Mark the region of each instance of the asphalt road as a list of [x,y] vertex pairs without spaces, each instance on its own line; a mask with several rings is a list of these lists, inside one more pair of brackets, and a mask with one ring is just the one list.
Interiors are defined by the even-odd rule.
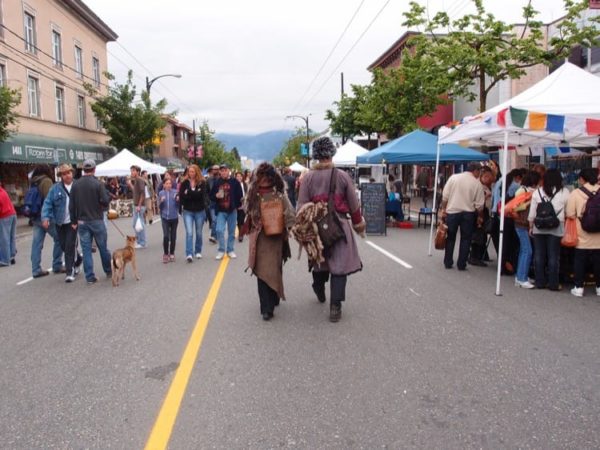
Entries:
[[[600,448],[600,300],[589,288],[580,300],[567,293],[516,289],[509,278],[503,278],[503,296],[495,296],[495,267],[471,267],[465,272],[443,269],[441,251],[427,257],[427,231],[391,229],[387,236],[371,237],[359,244],[365,270],[350,277],[341,323],[328,323],[328,306],[317,303],[311,290],[305,259],[290,261],[284,268],[287,297],[270,323],[260,320],[256,280],[245,273],[247,246],[235,244],[239,258],[230,261],[170,436],[170,449],[299,448]],[[144,448],[220,265],[214,258],[217,249],[205,240],[204,259],[188,264],[183,260],[184,230],[180,223],[176,264],[162,264],[160,223],[149,228],[149,248],[137,253],[142,280],[136,283],[129,273],[118,289],[102,276],[96,285],[88,286],[81,275],[74,284],[65,284],[60,274],[17,284],[30,276],[28,237],[18,241],[17,266],[0,269],[0,449],[74,448]],[[407,268],[367,244],[369,240],[412,266]],[[109,249],[120,248],[123,238],[110,226]],[[47,240],[43,261],[50,265],[50,244]],[[118,220],[119,228],[130,231],[130,221]],[[98,256],[94,257],[97,275],[102,275]]]

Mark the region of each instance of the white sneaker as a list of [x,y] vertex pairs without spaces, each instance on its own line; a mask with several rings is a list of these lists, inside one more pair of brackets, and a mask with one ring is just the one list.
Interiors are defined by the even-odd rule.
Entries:
[[195,257],[197,258],[195,259],[202,259],[202,254],[200,253],[196,253]]
[[136,249],[144,249],[147,247],[144,245],[142,245],[138,243],[136,243],[135,246]]
[[600,296],[600,287],[596,287],[596,295],[599,296]]
[[516,279],[515,280],[515,286],[518,287],[522,288],[531,289],[535,287],[531,282],[527,281],[522,282]]
[[[579,297],[583,297],[584,289],[583,287],[579,288],[575,287],[570,291],[573,296]],[[598,288],[597,289],[598,291]]]
[[218,260],[219,260],[223,259],[224,255],[224,253],[222,252],[218,252],[215,259]]
[[67,283],[70,283],[75,281],[75,277],[72,275],[67,275],[65,279],[66,284]]
[[228,255],[229,258],[233,259],[237,258],[237,254],[236,256],[235,252],[229,252]]
[[193,258],[192,255],[187,255],[186,259],[188,263],[189,263],[193,262]]

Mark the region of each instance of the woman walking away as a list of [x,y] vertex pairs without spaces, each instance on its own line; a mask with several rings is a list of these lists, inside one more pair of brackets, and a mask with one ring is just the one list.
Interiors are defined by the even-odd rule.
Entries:
[[596,196],[600,188],[597,183],[598,175],[597,169],[587,168],[580,171],[578,182],[580,188],[572,191],[567,204],[566,214],[567,218],[576,218],[578,242],[575,249],[574,260],[574,281],[575,287],[571,290],[571,294],[577,297],[582,297],[584,292],[584,280],[587,263],[591,260],[593,267],[594,277],[596,285],[596,295],[600,296],[600,219]]
[[245,221],[245,213],[243,204],[245,203],[245,199],[248,191],[248,186],[245,181],[242,172],[237,172],[235,176],[241,186],[243,195],[242,200],[243,203],[237,211],[237,218],[238,238],[239,242],[243,242],[243,237],[242,228]]
[[341,302],[345,300],[347,276],[363,269],[352,228],[359,234],[364,234],[366,224],[361,214],[360,206],[352,180],[346,172],[337,169],[333,166],[332,159],[336,151],[335,144],[327,137],[320,137],[313,142],[313,157],[319,161],[304,177],[300,185],[297,207],[300,216],[304,205],[308,203],[327,205],[330,195],[333,195],[332,203],[334,211],[329,212],[338,216],[343,233],[343,237],[332,244],[330,248],[325,248],[323,253],[324,261],[314,263],[309,267],[312,271],[313,281],[312,287],[320,303],[326,302],[325,285],[331,274],[330,301],[330,322],[338,322],[341,318]]
[[163,258],[163,263],[175,262],[175,250],[178,222],[179,200],[179,195],[172,187],[172,181],[170,177],[163,182],[163,190],[159,191],[158,197],[159,207],[163,232],[163,247],[164,251]]
[[[532,258],[532,251],[531,238],[529,234],[529,225],[528,221],[529,205],[521,208],[521,210],[516,212],[517,216],[514,219],[515,230],[519,240],[519,250],[516,277],[515,278],[515,286],[530,289],[535,287],[529,280],[528,275]],[[523,178],[520,186],[515,193],[515,199],[521,195],[529,192],[533,193],[538,188],[541,178],[539,172],[529,171]]]
[[249,253],[248,266],[257,278],[260,309],[263,320],[268,321],[273,317],[274,307],[279,304],[280,299],[285,299],[282,272],[283,264],[291,255],[288,239],[288,229],[293,226],[295,219],[294,211],[285,192],[284,182],[281,176],[271,164],[264,162],[257,168],[246,197],[245,206],[249,228]]
[[[198,259],[202,259],[202,231],[203,225],[206,219],[206,210],[209,206],[208,191],[208,186],[198,166],[194,164],[189,166],[187,179],[180,184],[179,196],[183,211],[183,216],[186,233],[186,259],[190,264],[193,260],[193,254]],[[194,231],[195,229],[195,246],[193,244]]]
[[560,243],[564,231],[565,210],[570,191],[563,187],[561,173],[556,169],[550,169],[545,172],[543,179],[543,187],[539,188],[533,193],[528,217],[530,233],[534,239],[535,286],[539,289],[548,288],[554,291],[560,291],[559,278]]

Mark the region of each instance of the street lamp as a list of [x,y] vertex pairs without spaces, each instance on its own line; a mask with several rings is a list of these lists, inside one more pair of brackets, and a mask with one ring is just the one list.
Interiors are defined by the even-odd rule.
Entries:
[[157,80],[164,77],[171,77],[180,78],[183,76],[180,74],[165,74],[158,76],[150,80],[148,79],[150,78],[146,77],[146,88],[148,95],[149,97],[152,84]]
[[294,115],[290,115],[286,116],[286,120],[292,118],[297,118],[301,119],[305,122],[306,128],[306,140],[307,160],[307,169],[309,166],[309,162],[310,156],[308,155],[309,149],[309,144],[310,140],[309,133],[309,116],[311,115],[310,113],[306,116]]

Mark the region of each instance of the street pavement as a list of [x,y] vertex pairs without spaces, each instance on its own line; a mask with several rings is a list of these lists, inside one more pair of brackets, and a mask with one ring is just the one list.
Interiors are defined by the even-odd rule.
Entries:
[[[427,257],[428,230],[388,229],[388,236],[370,236],[359,242],[365,270],[350,277],[341,323],[328,322],[328,305],[319,304],[311,291],[305,256],[297,260],[297,245],[292,242],[293,258],[283,269],[287,298],[276,310],[272,322],[261,321],[255,279],[245,272],[248,245],[236,243],[237,260],[230,260],[172,430],[166,431],[171,449],[362,448],[600,448],[600,300],[588,287],[585,298],[574,298],[567,292],[516,289],[508,276],[502,279],[503,296],[495,296],[495,267],[471,267],[465,272],[443,269],[441,251]],[[161,223],[148,227],[149,248],[137,251],[141,281],[135,282],[128,267],[125,279],[117,289],[103,275],[97,253],[94,260],[99,283],[88,286],[81,274],[74,284],[65,284],[63,274],[26,281],[31,274],[29,259],[30,237],[25,235],[18,240],[17,265],[0,269],[0,393],[0,449],[75,448],[144,448],[148,439],[221,263],[215,260],[216,248],[205,239],[202,261],[184,262],[184,229],[180,222],[176,263],[162,264]],[[124,239],[109,225],[109,249],[120,248]],[[50,267],[51,245],[47,239],[44,254],[45,267]],[[131,234],[131,220],[119,219],[117,225]],[[368,242],[388,251],[396,260],[386,256]]]

